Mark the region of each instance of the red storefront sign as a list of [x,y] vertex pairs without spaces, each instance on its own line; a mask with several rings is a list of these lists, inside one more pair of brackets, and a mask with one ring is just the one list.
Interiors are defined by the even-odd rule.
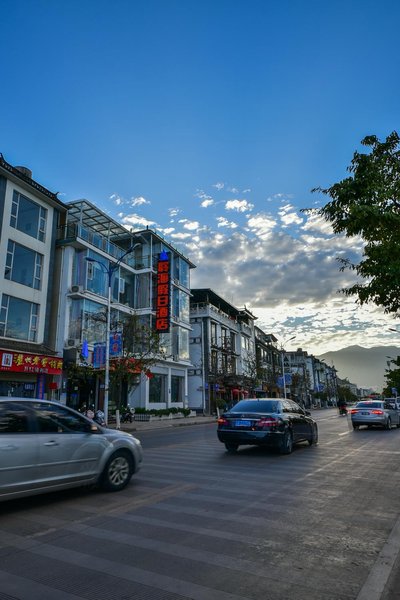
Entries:
[[168,333],[170,326],[170,263],[169,256],[167,252],[160,253],[157,269],[156,307],[156,321],[155,330],[161,333]]
[[4,350],[0,350],[0,372],[18,372],[44,374],[62,374],[63,360],[59,357],[40,355],[42,354],[33,354],[12,352]]

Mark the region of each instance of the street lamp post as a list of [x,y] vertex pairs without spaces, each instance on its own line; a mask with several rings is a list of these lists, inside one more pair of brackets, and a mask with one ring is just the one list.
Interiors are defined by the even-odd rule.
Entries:
[[285,400],[287,397],[287,392],[285,376],[284,363],[284,344],[294,339],[297,336],[293,336],[281,344],[281,353],[282,373],[283,380],[284,396]]
[[136,248],[142,244],[138,243],[133,245],[114,263],[110,263],[108,268],[100,261],[90,257],[86,257],[86,261],[99,264],[107,275],[107,282],[108,286],[107,295],[107,305],[106,328],[105,353],[105,365],[104,388],[104,396],[103,411],[106,424],[108,423],[109,390],[110,374],[110,366],[109,362],[110,356],[111,312],[111,293],[112,277],[114,273],[120,265],[122,260]]

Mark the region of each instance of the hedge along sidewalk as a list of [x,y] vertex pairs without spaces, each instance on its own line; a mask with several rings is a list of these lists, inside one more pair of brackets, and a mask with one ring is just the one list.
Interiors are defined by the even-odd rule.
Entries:
[[[195,415],[193,416],[169,418],[164,416],[162,417],[154,417],[150,420],[145,421],[133,420],[132,423],[121,423],[120,428],[121,431],[131,432],[154,429],[185,426],[214,423],[215,425],[217,420],[217,416],[211,416]],[[116,423],[111,423],[107,426],[112,429],[116,428]]]

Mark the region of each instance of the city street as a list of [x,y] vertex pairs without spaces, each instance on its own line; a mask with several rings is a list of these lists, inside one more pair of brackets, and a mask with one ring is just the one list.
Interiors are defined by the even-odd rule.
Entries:
[[288,457],[263,449],[246,447],[231,455],[217,439],[215,422],[197,425],[144,430],[133,433],[142,440],[144,451],[144,466],[124,491],[110,495],[96,490],[78,490],[0,504],[0,600],[394,600],[400,598],[396,578],[400,540],[400,429],[353,431],[346,417],[339,417],[335,409],[312,411],[319,425],[319,446],[298,445]]

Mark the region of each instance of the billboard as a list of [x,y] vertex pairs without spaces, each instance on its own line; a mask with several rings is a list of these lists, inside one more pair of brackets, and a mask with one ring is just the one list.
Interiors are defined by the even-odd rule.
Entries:
[[170,329],[170,261],[169,254],[164,251],[160,253],[157,268],[156,302],[156,315],[155,328],[158,333],[168,333]]

